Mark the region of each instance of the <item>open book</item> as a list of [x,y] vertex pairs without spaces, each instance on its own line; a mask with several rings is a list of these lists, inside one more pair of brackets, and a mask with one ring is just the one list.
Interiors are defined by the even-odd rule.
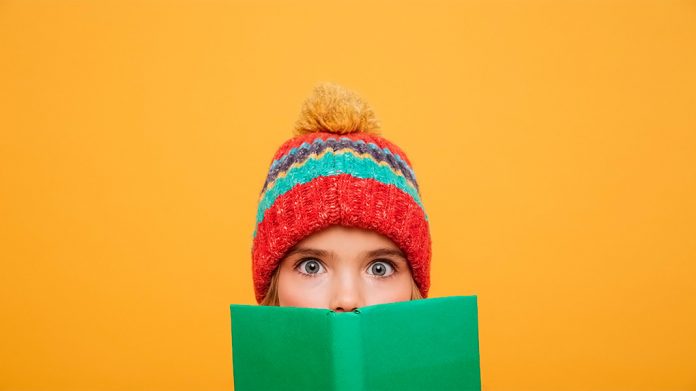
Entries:
[[324,309],[235,305],[231,305],[234,381],[235,391],[270,390],[480,390],[480,375],[477,306],[476,296],[456,296],[377,305],[364,307],[352,312],[337,313]]

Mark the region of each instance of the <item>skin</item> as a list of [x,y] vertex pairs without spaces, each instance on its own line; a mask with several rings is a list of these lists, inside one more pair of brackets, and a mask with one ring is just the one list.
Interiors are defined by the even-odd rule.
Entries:
[[373,231],[339,226],[333,226],[308,236],[291,249],[280,263],[278,279],[278,296],[280,306],[327,308],[337,312],[350,311],[363,306],[411,300],[412,279],[407,260],[402,251],[390,239]]

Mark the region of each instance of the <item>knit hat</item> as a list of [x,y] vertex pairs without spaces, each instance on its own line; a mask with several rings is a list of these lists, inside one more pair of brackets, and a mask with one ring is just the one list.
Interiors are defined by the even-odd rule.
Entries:
[[337,85],[325,83],[318,86],[304,104],[301,115],[296,125],[296,136],[285,142],[275,154],[260,195],[252,251],[252,268],[256,298],[260,304],[266,294],[274,271],[288,250],[309,235],[334,225],[360,228],[375,231],[391,239],[404,253],[409,263],[414,280],[423,297],[427,297],[430,281],[431,241],[428,220],[421,201],[417,182],[409,160],[399,147],[377,134],[379,126],[371,108],[355,94]]

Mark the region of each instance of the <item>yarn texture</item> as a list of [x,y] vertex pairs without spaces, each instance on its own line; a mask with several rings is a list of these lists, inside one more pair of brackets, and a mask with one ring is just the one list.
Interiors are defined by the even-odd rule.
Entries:
[[415,174],[405,153],[396,145],[376,134],[378,123],[371,108],[355,94],[335,84],[324,84],[315,88],[313,95],[306,101],[296,127],[297,135],[284,143],[274,156],[260,195],[252,248],[252,269],[256,299],[260,303],[267,292],[272,275],[287,251],[308,235],[334,225],[360,228],[378,232],[392,240],[405,254],[414,279],[423,297],[427,297],[430,281],[431,241],[427,216],[421,199]]

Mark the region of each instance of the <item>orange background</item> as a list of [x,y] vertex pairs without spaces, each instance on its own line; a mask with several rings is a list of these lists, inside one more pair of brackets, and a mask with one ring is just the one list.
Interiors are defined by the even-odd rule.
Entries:
[[22,1],[0,0],[0,390],[231,390],[232,380],[228,304],[253,302],[250,268],[250,249],[257,197],[273,152],[289,135],[301,103],[317,81],[335,81],[359,92],[375,109],[386,135],[405,149],[414,163],[432,226],[434,249],[432,295],[479,294],[483,385],[486,390],[696,390],[696,2],[690,1],[511,1],[416,2],[252,1]]

